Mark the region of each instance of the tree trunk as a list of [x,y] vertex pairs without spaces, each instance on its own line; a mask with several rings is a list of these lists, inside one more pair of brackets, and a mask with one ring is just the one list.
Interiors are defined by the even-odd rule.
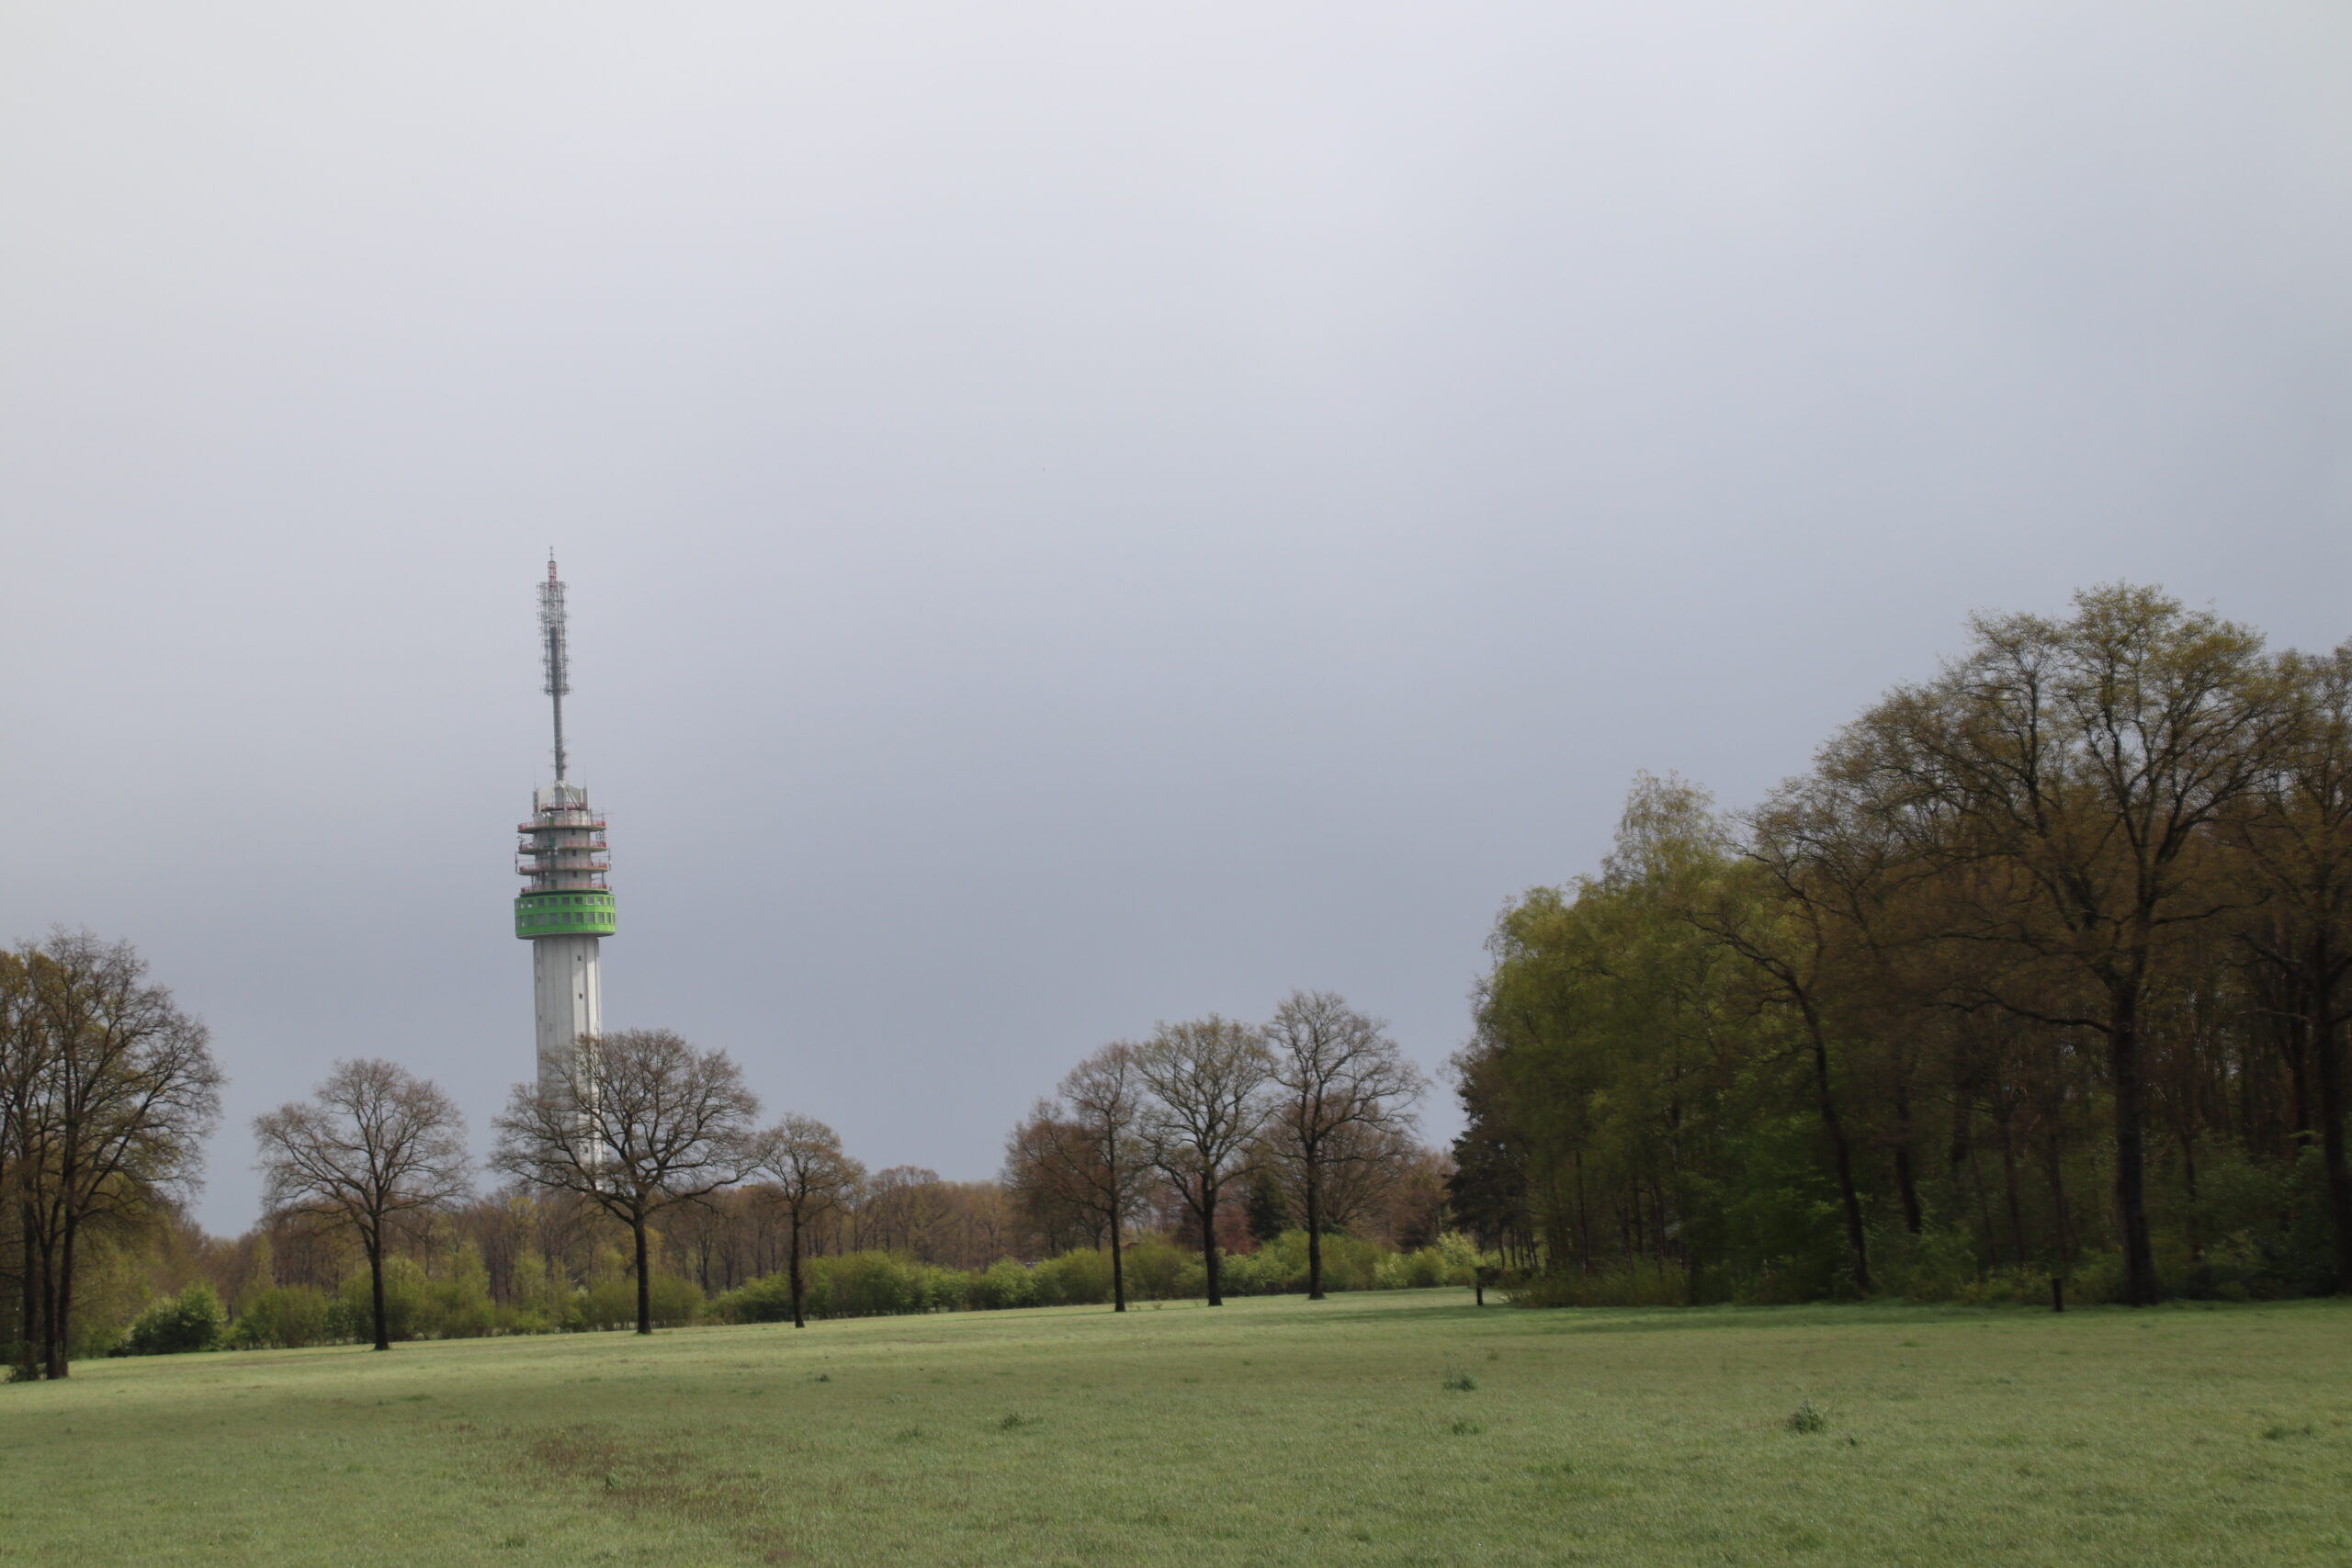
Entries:
[[631,1223],[634,1239],[637,1277],[637,1333],[645,1336],[651,1334],[650,1279],[646,1219],[641,1213],[632,1213]]
[[2070,1205],[2065,1187],[2059,1117],[2053,1113],[2046,1141],[2047,1173],[2053,1207],[2053,1272],[2063,1275],[2070,1271],[2075,1245]]
[[1218,1188],[1204,1178],[1202,1182],[1202,1198],[1200,1212],[1202,1221],[1206,1296],[1206,1304],[1215,1307],[1222,1305],[1217,1243],[1215,1232],[1218,1194]]
[[2307,1024],[2299,1016],[2289,1021],[2285,1032],[2283,1055],[2288,1066],[2292,1107],[2283,1149],[2287,1163],[2292,1163],[2317,1119],[2312,1112],[2311,1076],[2306,1050]]
[[799,1203],[793,1203],[793,1251],[787,1265],[793,1283],[793,1328],[807,1328],[810,1322],[799,1305]]
[[2028,1267],[2028,1251],[2022,1209],[2020,1179],[2018,1175],[2014,1138],[2009,1122],[2006,1118],[1999,1122],[2007,1207],[2010,1226],[2015,1267],[2021,1272]]
[[1325,1299],[1322,1279],[1321,1222],[1319,1196],[1318,1160],[1310,1149],[1304,1162],[1305,1215],[1307,1235],[1308,1280],[1308,1299],[1315,1302]]
[[1896,1130],[1897,1139],[1894,1152],[1894,1160],[1906,1231],[1915,1237],[1924,1231],[1923,1209],[1913,1168],[1911,1111],[1907,1086],[1899,1083],[1895,1091]]
[[365,1234],[364,1239],[370,1269],[375,1351],[386,1351],[390,1349],[380,1226]]
[[2143,1133],[2143,1089],[2135,995],[2124,990],[2115,995],[2109,1040],[2109,1061],[2114,1098],[2115,1158],[2114,1197],[2123,1247],[2125,1305],[2155,1305],[2161,1299],[2146,1205]]
[[1872,1288],[1868,1266],[1866,1231],[1853,1171],[1851,1149],[1838,1111],[1832,1087],[1828,1055],[1821,1022],[1808,1002],[1803,1009],[1812,1049],[1819,1115],[1831,1144],[1852,1265],[1852,1279],[1859,1293],[1867,1297]]
[[1121,1235],[1118,1195],[1121,1190],[1115,1158],[1111,1168],[1113,1196],[1109,1225],[1114,1293],[1114,1313],[1124,1313],[1127,1310],[1124,1286],[1124,1264]]
[[21,1337],[17,1351],[17,1367],[20,1379],[28,1382],[40,1374],[40,1295],[41,1274],[38,1260],[34,1206],[28,1201],[19,1203],[21,1269],[20,1278],[20,1317]]
[[47,1376],[54,1380],[69,1377],[69,1348],[74,1258],[78,1226],[70,1211],[65,1215],[54,1271],[50,1286],[46,1329],[48,1357]]
[[[2326,968],[2321,966],[2314,1010],[2313,1063],[2320,1109],[2322,1154],[2336,1243],[2336,1292],[2352,1294],[2352,1171],[2347,1170],[2342,1059]],[[2324,944],[2320,963],[2326,963]]]
[[2187,1202],[2184,1214],[2186,1237],[2191,1264],[2201,1261],[2202,1252],[2200,1227],[2198,1222],[2199,1193],[2195,1149],[2196,1140],[2192,1123],[2194,1112],[2184,1112],[2179,1142],[2183,1166],[2183,1184]]

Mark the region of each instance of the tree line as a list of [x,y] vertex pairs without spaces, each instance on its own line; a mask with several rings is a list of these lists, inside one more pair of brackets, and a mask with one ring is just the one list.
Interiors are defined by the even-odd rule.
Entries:
[[[1125,1311],[1131,1258],[1143,1258],[1152,1296],[1186,1287],[1221,1302],[1226,1255],[1295,1231],[1305,1288],[1324,1293],[1326,1240],[1351,1227],[1428,1250],[1438,1238],[1446,1169],[1408,1136],[1421,1081],[1381,1025],[1328,993],[1295,993],[1264,1027],[1209,1017],[1095,1052],[1010,1138],[1003,1180],[954,1183],[914,1165],[869,1171],[821,1121],[792,1113],[768,1124],[734,1060],[657,1028],[583,1037],[543,1083],[518,1085],[497,1118],[487,1169],[474,1168],[463,1112],[440,1087],[388,1060],[339,1061],[311,1093],[254,1120],[266,1209],[261,1225],[233,1243],[204,1236],[180,1209],[218,1114],[219,1074],[202,1025],[181,1011],[129,946],[63,932],[0,961],[0,1190],[11,1224],[0,1277],[17,1287],[16,1377],[65,1376],[72,1355],[226,1343],[267,1344],[354,1336],[385,1349],[425,1316],[439,1333],[609,1322],[624,1284],[638,1331],[702,1312],[807,1321],[811,1259],[825,1312],[1102,1298]],[[1381,1278],[1405,1284],[1462,1267],[1433,1253]],[[1271,1255],[1242,1288],[1282,1288],[1289,1264]],[[1198,1273],[1171,1272],[1170,1237],[1195,1248]],[[1347,1281],[1368,1283],[1378,1258],[1349,1252]],[[77,1327],[74,1303],[96,1297],[107,1322]],[[104,1261],[95,1285],[76,1272],[91,1247]]]
[[2277,1295],[2352,1288],[2352,1189],[2344,1144],[2345,972],[2352,964],[2352,644],[2324,654],[2267,651],[2258,633],[2141,586],[2086,590],[2066,616],[1984,615],[1933,679],[1894,688],[1825,742],[1812,767],[1749,810],[1726,814],[1681,779],[1638,780],[1611,852],[1596,874],[1514,899],[1494,929],[1471,1042],[1454,1060],[1468,1128],[1456,1145],[1455,1212],[1532,1274],[1544,1299],[1794,1299],[1841,1294],[2064,1294],[2144,1305],[2170,1293]]
[[1324,1298],[1323,1237],[1358,1223],[1429,1161],[1412,1134],[1424,1080],[1381,1024],[1331,992],[1301,990],[1287,996],[1268,1023],[1255,1026],[1218,1016],[1159,1026],[1146,1042],[1108,1043],[1076,1066],[1008,1136],[1004,1182],[1040,1230],[1083,1235],[1110,1248],[1114,1311],[1125,1311],[1122,1232],[1142,1214],[1170,1212],[1201,1251],[1207,1303],[1222,1304],[1220,1216],[1236,1215],[1232,1190],[1245,1189],[1252,1228],[1261,1238],[1295,1224],[1305,1233],[1307,1296]]

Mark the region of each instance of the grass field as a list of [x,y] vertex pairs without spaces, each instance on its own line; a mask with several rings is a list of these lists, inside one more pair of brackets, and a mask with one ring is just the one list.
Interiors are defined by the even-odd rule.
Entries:
[[[2145,1564],[2352,1563],[2352,1306],[2330,1303],[2042,1314],[1916,1308],[1482,1311],[1453,1291],[1107,1311],[1074,1309],[675,1331],[648,1340],[615,1334],[81,1363],[68,1383],[0,1386],[0,1561],[43,1563],[1488,1563]],[[1808,1400],[1826,1424],[1795,1431],[1786,1419]]]

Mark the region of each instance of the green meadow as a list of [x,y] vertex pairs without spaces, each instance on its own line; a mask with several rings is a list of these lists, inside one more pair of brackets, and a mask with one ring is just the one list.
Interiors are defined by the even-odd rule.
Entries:
[[2352,1304],[2329,1303],[2044,1313],[1897,1307],[1538,1311],[1472,1306],[1466,1292],[1435,1291],[1105,1310],[1076,1308],[625,1334],[601,1334],[79,1362],[70,1382],[0,1387],[0,1562],[56,1564],[1085,1563],[2233,1564],[2352,1562]]

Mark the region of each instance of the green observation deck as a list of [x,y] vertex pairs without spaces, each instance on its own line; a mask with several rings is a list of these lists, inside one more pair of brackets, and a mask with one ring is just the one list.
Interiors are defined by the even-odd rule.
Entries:
[[533,816],[517,826],[516,867],[526,885],[514,903],[515,936],[526,939],[557,936],[608,937],[616,931],[615,899],[605,879],[609,865],[605,819],[590,807],[585,788],[560,782],[535,792]]
[[615,897],[609,890],[587,891],[525,892],[514,900],[514,934],[518,939],[570,935],[609,936],[616,931]]

